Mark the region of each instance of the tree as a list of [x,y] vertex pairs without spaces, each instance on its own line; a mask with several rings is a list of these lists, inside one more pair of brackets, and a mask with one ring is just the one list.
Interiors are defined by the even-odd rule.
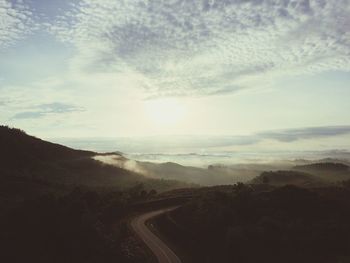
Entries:
[[153,189],[151,191],[150,189],[149,196],[155,196],[157,193],[157,191]]
[[264,184],[269,184],[270,180],[268,176],[265,175],[265,177],[264,175],[262,179],[263,183]]

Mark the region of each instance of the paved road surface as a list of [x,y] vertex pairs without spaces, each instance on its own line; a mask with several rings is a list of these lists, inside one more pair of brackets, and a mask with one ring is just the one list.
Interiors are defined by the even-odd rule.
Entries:
[[173,251],[161,240],[157,236],[151,232],[145,224],[146,221],[151,218],[171,210],[175,209],[174,207],[150,212],[141,215],[132,220],[131,225],[137,235],[141,238],[157,257],[159,263],[181,263],[181,261]]

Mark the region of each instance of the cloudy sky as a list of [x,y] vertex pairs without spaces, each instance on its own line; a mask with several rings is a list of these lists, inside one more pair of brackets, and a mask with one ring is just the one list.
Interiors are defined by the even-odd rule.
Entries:
[[43,138],[136,137],[180,135],[222,137],[217,146],[230,146],[264,147],[269,146],[326,149],[350,149],[350,0],[98,0],[0,0],[0,123],[23,129],[30,133]]

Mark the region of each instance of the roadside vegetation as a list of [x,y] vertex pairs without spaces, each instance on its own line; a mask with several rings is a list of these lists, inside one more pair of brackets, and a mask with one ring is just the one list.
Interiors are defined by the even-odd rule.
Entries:
[[140,262],[150,262],[150,257],[144,251],[129,229],[127,224],[129,216],[133,214],[133,203],[141,201],[151,200],[156,194],[156,190],[146,191],[141,184],[127,190],[121,191],[91,191],[78,188],[64,195],[47,194],[31,200],[27,200],[20,203],[0,218],[0,241],[2,262],[29,262],[45,263],[49,262],[54,263],[68,262],[77,263]]
[[191,256],[190,262],[239,262],[244,263],[267,262],[273,263],[284,262],[324,263],[345,262],[350,262],[350,194],[349,181],[337,186],[331,186],[320,188],[302,188],[291,185],[264,190],[260,187],[241,184],[237,184],[233,187],[217,189],[213,191],[209,188],[184,206],[174,211],[170,215],[159,218],[155,221],[161,232],[165,233],[184,253]]

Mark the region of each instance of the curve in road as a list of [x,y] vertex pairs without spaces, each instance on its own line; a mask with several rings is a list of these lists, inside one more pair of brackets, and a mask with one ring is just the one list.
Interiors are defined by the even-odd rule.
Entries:
[[171,208],[163,209],[146,213],[139,216],[133,219],[131,223],[131,226],[136,233],[144,242],[151,250],[157,258],[159,263],[181,263],[181,260],[179,258],[165,243],[149,230],[145,223],[148,220],[159,215],[175,209],[176,207]]

